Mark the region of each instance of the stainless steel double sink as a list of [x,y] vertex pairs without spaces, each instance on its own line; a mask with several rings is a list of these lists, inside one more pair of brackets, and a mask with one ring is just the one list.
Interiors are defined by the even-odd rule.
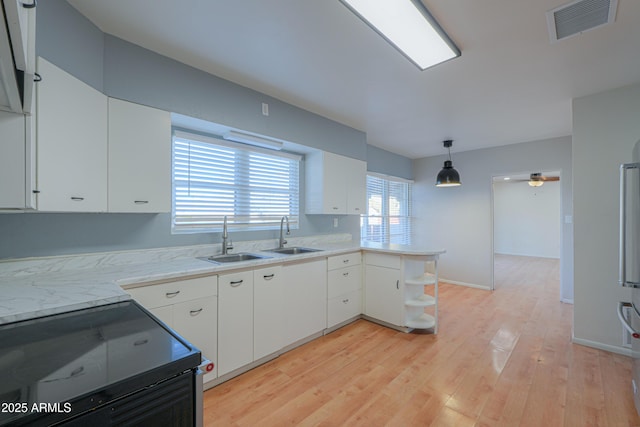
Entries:
[[[268,259],[273,257],[267,255],[252,253],[244,253],[227,254],[222,254],[204,258],[199,258],[213,263],[222,264],[232,263],[246,261],[261,259]],[[285,247],[283,248],[276,248],[263,251],[266,252],[270,252],[285,255],[294,255],[321,251],[320,249],[316,249],[301,247]]]

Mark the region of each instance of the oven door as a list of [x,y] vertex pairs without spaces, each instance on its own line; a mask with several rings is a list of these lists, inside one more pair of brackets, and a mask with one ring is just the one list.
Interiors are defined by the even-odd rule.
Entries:
[[[632,386],[635,406],[638,413],[640,416],[640,393],[638,389],[640,386],[640,314],[636,305],[628,302],[620,302],[618,306],[618,316],[626,330],[631,334],[632,338]],[[628,310],[629,316],[629,320],[624,316],[624,307],[631,307],[631,310]]]

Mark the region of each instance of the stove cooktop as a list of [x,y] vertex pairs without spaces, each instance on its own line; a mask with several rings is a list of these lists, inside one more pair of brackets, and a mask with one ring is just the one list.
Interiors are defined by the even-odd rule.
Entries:
[[164,326],[133,301],[129,301],[8,324],[0,325],[0,405],[0,425],[33,412],[43,405],[63,411],[70,406],[85,407],[105,397],[111,399],[137,388],[142,388],[197,366],[200,362],[200,352]]

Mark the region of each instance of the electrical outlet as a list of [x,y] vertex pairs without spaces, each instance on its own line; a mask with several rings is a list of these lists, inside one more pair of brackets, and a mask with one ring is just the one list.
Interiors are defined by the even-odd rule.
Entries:
[[339,221],[337,217],[335,218],[333,218],[333,227],[336,228],[339,226]]
[[265,116],[269,116],[269,104],[266,103],[262,103],[262,114]]

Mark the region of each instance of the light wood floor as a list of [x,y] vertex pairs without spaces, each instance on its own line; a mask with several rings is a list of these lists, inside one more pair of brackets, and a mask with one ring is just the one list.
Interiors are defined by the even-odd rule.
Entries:
[[630,387],[631,363],[630,358],[570,343],[573,306],[559,303],[558,262],[546,259],[502,256],[496,260],[496,291],[492,292],[446,284],[440,286],[440,327],[438,335],[404,334],[361,320],[294,350],[254,370],[205,392],[205,426],[282,426],[286,425],[357,426],[533,426],[537,427],[576,426],[640,426],[633,404]]

